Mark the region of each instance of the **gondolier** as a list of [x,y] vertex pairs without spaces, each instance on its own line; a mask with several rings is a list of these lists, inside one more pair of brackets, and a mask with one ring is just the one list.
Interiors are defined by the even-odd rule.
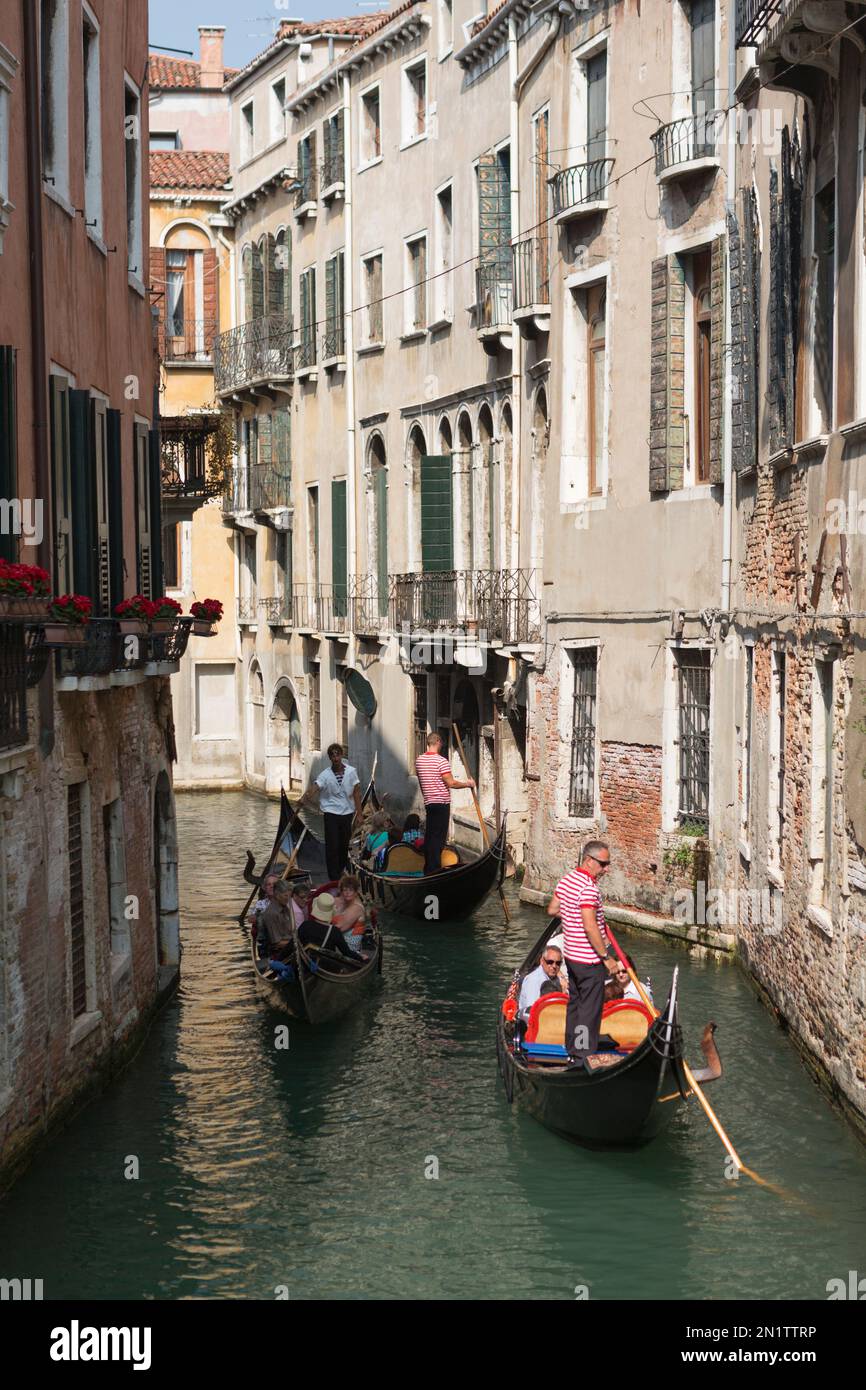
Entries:
[[338,880],[346,867],[352,830],[356,816],[360,819],[362,812],[360,786],[357,771],[343,759],[343,750],[341,744],[333,743],[327,750],[331,765],[322,771],[302,797],[302,803],[318,803],[324,819],[325,850],[328,876],[330,881]]
[[453,778],[448,761],[441,754],[442,739],[438,733],[430,733],[427,738],[427,751],[416,758],[415,769],[424,800],[426,821],[424,836],[424,873],[428,874],[439,871],[441,864],[441,853],[447,841],[450,816],[451,789],[475,788],[474,778],[463,781]]
[[575,1061],[582,1062],[585,1056],[596,1052],[604,999],[604,986],[607,976],[615,974],[618,962],[605,931],[605,919],[597,880],[603,876],[610,864],[610,850],[605,842],[591,841],[584,848],[580,865],[565,875],[557,885],[548,908],[548,915],[561,917],[563,933],[563,952],[569,979],[569,998],[566,1020],[566,1049]]

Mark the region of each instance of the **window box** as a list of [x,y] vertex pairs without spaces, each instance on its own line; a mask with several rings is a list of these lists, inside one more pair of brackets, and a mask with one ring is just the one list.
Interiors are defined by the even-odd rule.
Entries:
[[328,204],[333,200],[337,198],[343,197],[345,190],[345,184],[341,179],[330,184],[322,190],[321,196],[323,203]]
[[400,335],[399,341],[402,343],[411,343],[419,341],[425,338],[428,332],[427,328],[417,328]]
[[385,346],[384,342],[375,342],[362,345],[356,349],[356,355],[361,356],[372,355],[378,353],[384,352]]
[[295,208],[294,214],[296,221],[301,221],[307,218],[316,218],[318,209],[316,201],[306,201]]

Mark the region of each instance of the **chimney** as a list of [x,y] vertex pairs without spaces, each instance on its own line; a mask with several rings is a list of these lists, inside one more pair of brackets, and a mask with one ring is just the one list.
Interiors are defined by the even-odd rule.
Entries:
[[224,46],[225,26],[199,26],[200,41],[201,87],[208,89],[222,88],[225,78],[223,50]]

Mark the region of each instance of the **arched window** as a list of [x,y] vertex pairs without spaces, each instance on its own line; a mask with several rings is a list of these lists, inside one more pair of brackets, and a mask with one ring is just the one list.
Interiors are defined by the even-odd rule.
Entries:
[[270,283],[269,288],[269,312],[291,318],[292,308],[291,274],[292,270],[292,250],[291,231],[282,228],[273,240],[273,251]]
[[443,417],[439,426],[439,449],[442,454],[451,454],[453,445],[453,440],[451,427],[447,417]]
[[241,274],[242,318],[243,322],[247,322],[252,316],[253,249],[251,245],[247,245],[243,250],[241,260]]
[[478,483],[481,505],[482,529],[475,542],[478,567],[486,566],[491,570],[496,568],[499,547],[498,540],[499,495],[497,461],[495,456],[492,415],[488,405],[484,404],[479,412],[478,427],[480,462]]
[[262,239],[253,249],[252,256],[251,297],[249,318],[258,319],[264,316],[265,296],[265,272],[266,238]]

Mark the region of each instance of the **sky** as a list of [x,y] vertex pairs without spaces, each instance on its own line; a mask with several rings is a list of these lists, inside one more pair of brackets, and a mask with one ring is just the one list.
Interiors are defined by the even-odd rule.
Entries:
[[289,18],[309,20],[338,16],[360,16],[387,7],[387,0],[374,0],[368,4],[353,0],[150,0],[149,36],[151,47],[162,50],[168,47],[190,50],[197,60],[199,53],[198,25],[224,25],[226,29],[225,61],[227,66],[241,67],[265,47],[272,39],[280,22]]

